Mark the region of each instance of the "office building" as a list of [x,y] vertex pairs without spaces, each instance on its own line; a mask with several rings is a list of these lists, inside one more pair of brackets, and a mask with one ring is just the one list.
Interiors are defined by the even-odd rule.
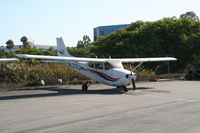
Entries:
[[124,28],[128,28],[126,27],[130,26],[130,24],[123,24],[119,25],[113,25],[105,26],[101,26],[94,28],[94,41],[98,40],[99,36],[104,36],[108,35],[113,32],[117,31],[119,29]]

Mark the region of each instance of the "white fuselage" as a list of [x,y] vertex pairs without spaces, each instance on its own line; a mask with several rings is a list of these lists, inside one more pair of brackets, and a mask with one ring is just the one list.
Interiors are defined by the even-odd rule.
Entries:
[[[90,67],[88,64],[88,62],[80,62],[72,61],[68,61],[64,63],[64,64],[73,69],[79,72],[95,81],[106,84],[112,86],[126,86],[130,84],[131,83],[131,79],[126,77],[128,76],[126,75],[130,75],[131,73],[132,72],[123,68],[124,67],[118,68],[112,68],[105,70],[105,66],[101,69],[96,68],[94,67]],[[132,73],[134,76],[134,80],[136,79],[136,75],[133,73]]]

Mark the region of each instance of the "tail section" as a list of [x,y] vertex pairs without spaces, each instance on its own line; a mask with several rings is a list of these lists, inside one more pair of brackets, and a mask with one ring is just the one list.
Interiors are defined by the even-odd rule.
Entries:
[[63,40],[61,36],[60,38],[56,38],[57,44],[57,48],[58,56],[72,57],[74,56],[71,56],[68,52],[66,48]]

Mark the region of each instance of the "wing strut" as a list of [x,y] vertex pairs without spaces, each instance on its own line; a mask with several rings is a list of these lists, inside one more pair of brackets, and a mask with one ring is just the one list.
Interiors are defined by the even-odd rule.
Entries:
[[132,71],[133,72],[134,71],[144,63],[142,62],[141,62],[135,67],[134,68]]
[[[131,65],[130,63],[130,67],[131,73],[130,76],[132,77],[133,75],[133,71],[134,71],[144,63],[142,62],[140,62],[133,70]],[[135,81],[133,77],[132,79],[131,77],[133,89],[134,91],[136,88]]]

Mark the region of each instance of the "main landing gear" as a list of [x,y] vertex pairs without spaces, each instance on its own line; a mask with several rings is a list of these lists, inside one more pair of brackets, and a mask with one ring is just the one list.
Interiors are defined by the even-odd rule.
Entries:
[[91,82],[91,81],[87,82],[84,82],[82,85],[82,92],[86,92],[87,91],[89,86],[93,85],[95,82],[96,81]]
[[83,85],[82,83],[82,92],[86,92],[88,89],[88,85],[84,83]]

